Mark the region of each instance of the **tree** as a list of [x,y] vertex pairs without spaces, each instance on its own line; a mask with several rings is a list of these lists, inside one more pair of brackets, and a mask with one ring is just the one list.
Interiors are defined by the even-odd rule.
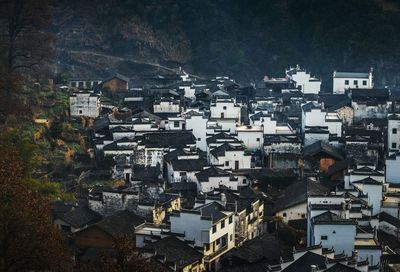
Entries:
[[52,36],[46,30],[50,25],[51,21],[50,4],[50,0],[0,0],[0,19],[3,26],[1,36],[1,48],[4,55],[5,66],[10,74],[20,69],[31,69],[40,64],[51,54],[51,40]]
[[0,271],[48,270],[53,270],[60,271],[67,270],[70,262],[69,255],[60,232],[54,226],[51,218],[48,199],[44,197],[37,191],[31,190],[28,183],[24,182],[26,167],[18,146],[9,141],[0,141],[0,151],[2,155],[0,158]]
[[121,236],[116,239],[111,253],[103,253],[101,256],[100,261],[93,264],[79,264],[77,270],[81,272],[90,272],[94,271],[107,272],[129,272],[127,271],[143,272],[160,271],[159,267],[156,269],[152,263],[147,261],[140,253],[135,250],[132,240],[128,237]]

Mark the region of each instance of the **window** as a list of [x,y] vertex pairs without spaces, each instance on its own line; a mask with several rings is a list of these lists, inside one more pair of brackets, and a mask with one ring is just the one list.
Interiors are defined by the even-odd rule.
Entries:
[[362,83],[363,86],[367,86],[367,80],[363,80]]
[[287,214],[285,213],[283,213],[283,217],[287,217]]
[[233,239],[233,235],[231,233],[230,235],[230,241],[234,240]]
[[225,221],[224,219],[221,223],[221,228],[222,230],[225,226]]
[[393,128],[392,130],[392,134],[397,134],[397,128]]
[[215,233],[216,231],[216,225],[214,225],[212,229],[212,233]]
[[84,82],[79,82],[78,85],[80,89],[84,87],[83,86]]
[[217,239],[216,242],[217,247],[220,243],[220,239]]
[[174,121],[174,126],[175,128],[179,127],[179,121]]
[[79,114],[82,114],[82,110],[79,110]]
[[243,179],[243,184],[246,184],[247,182],[247,180],[245,179]]
[[257,138],[256,141],[259,142],[260,142],[260,138]]
[[327,240],[328,238],[328,236],[324,235],[322,237],[321,235],[321,240]]
[[210,248],[210,244],[205,244],[205,249],[207,252]]
[[225,166],[229,166],[229,161],[226,161],[225,164]]
[[201,138],[197,138],[198,141],[201,141]]
[[233,221],[233,217],[232,214],[229,218],[229,223],[230,225]]
[[392,143],[391,147],[394,148],[396,148],[396,143]]
[[303,212],[301,215],[301,218],[305,218],[305,214]]
[[71,82],[71,87],[76,87],[76,82]]
[[225,106],[223,106],[223,110],[226,110],[228,108]]
[[358,84],[358,80],[354,80],[353,83],[353,84],[357,86]]
[[349,85],[349,80],[345,80],[345,85]]

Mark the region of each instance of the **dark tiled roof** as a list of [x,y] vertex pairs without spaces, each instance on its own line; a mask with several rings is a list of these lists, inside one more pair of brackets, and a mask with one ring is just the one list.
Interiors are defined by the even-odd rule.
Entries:
[[203,168],[207,163],[204,159],[176,159],[171,161],[172,167],[174,171],[201,171]]
[[274,211],[277,212],[299,204],[307,202],[308,196],[317,195],[324,195],[329,193],[329,189],[325,187],[320,184],[310,180],[302,181],[294,183],[286,188],[281,196],[275,201],[274,206]]
[[243,260],[248,263],[256,263],[261,261],[265,261],[271,264],[279,264],[281,255],[281,247],[279,242],[273,235],[265,234],[261,236],[253,239],[254,240],[247,241],[240,247],[233,252],[233,257]]
[[390,215],[385,212],[381,212],[379,215],[379,222],[384,221],[400,229],[400,219],[397,218]]
[[330,212],[332,211],[328,211],[312,218],[314,224],[335,224],[333,225],[339,224],[352,225],[356,225],[357,223],[353,220],[343,219],[334,213]]
[[198,207],[193,210],[195,210],[200,211],[202,216],[204,217],[211,218],[213,222],[214,223],[215,223],[224,218],[227,216],[222,212],[221,211],[223,207],[219,204],[217,202],[213,202]]
[[310,270],[310,266],[312,265],[316,265],[319,269],[317,270],[325,269],[326,267],[326,257],[322,255],[319,255],[310,251],[306,253],[291,264],[289,266],[282,270],[282,272],[309,272]]
[[336,148],[328,144],[321,141],[318,141],[304,148],[303,153],[304,157],[311,156],[315,156],[318,154],[323,153],[329,156],[339,160],[343,160],[344,159],[339,150]]
[[210,153],[215,157],[225,156],[225,153],[231,151],[244,151],[245,149],[241,146],[232,145],[228,143],[225,143],[211,150]]
[[85,226],[88,225],[93,224],[101,220],[102,216],[98,213],[86,207],[80,207],[75,209],[74,209],[60,216],[60,220],[61,219],[72,226],[76,228],[80,228]]
[[238,142],[240,141],[233,136],[232,136],[227,133],[223,132],[219,133],[207,138],[206,140],[207,144],[214,143],[218,142],[216,141],[219,140],[230,140],[234,142]]
[[334,78],[367,78],[365,79],[369,78],[369,73],[355,72],[335,72],[334,74]]
[[341,263],[337,263],[328,269],[324,271],[327,272],[358,272],[361,271],[357,269],[352,267],[347,266]]
[[109,234],[114,237],[125,236],[125,235],[130,236],[134,235],[135,228],[145,223],[144,219],[140,217],[134,213],[126,210],[120,211],[112,215],[105,218],[94,225],[95,226],[101,229]]
[[209,177],[225,177],[230,176],[232,175],[228,172],[224,170],[214,166],[211,166],[211,167],[204,169],[198,173],[197,172],[196,176],[199,182],[207,182],[209,179]]
[[185,267],[196,262],[200,262],[202,258],[202,254],[184,242],[173,236],[169,236],[151,244],[145,246],[145,249],[151,249],[156,251],[157,255],[160,255],[166,259],[166,262],[176,265],[177,269],[180,271]]
[[165,132],[160,132],[148,133],[143,135],[141,144],[142,144],[149,148],[167,148],[169,147],[182,148],[189,144],[195,144],[196,140],[192,133],[188,131],[171,132],[163,131]]
[[352,159],[346,159],[342,161],[338,161],[334,163],[334,164],[329,167],[327,174],[329,176],[331,176],[340,171],[346,170],[348,167],[354,164],[354,160]]
[[382,185],[382,183],[370,177],[366,177],[368,178],[364,178],[364,179],[352,182],[354,184],[358,184],[375,185]]

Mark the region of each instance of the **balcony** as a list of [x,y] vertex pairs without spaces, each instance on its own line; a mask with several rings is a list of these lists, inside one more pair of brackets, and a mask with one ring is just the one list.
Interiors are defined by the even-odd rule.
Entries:
[[228,248],[228,244],[225,244],[227,245],[221,247],[216,251],[215,251],[211,254],[204,257],[204,261],[207,262],[209,262],[216,257],[220,255],[221,255],[226,252]]

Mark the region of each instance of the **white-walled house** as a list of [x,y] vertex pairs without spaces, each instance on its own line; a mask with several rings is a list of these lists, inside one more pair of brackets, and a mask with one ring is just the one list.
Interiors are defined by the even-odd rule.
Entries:
[[357,222],[349,217],[350,215],[350,205],[345,200],[344,196],[340,195],[330,195],[326,196],[308,197],[307,227],[307,245],[312,246],[321,244],[323,248],[332,248],[337,252],[343,252],[347,255],[351,255],[354,249]]
[[181,112],[180,101],[175,99],[171,97],[163,97],[158,100],[154,101],[153,105],[153,109],[154,113],[179,113]]
[[185,118],[178,116],[176,117],[168,117],[168,121],[166,122],[165,123],[165,130],[185,130],[186,128],[186,122]]
[[391,183],[395,183],[400,184],[400,153],[398,153],[387,157],[386,160],[386,172],[385,170],[386,178],[386,182]]
[[223,208],[219,203],[213,202],[195,208],[191,210],[182,210],[179,212],[171,214],[170,219],[171,232],[174,233],[184,235],[184,240],[193,241],[194,247],[201,248],[204,255],[204,261],[206,268],[210,271],[216,271],[220,269],[220,259],[229,251],[235,247],[235,233],[234,214],[233,212],[223,211]]
[[243,142],[243,143],[247,149],[256,150],[263,150],[263,141],[264,129],[260,126],[254,126],[249,125],[245,126],[237,127],[236,131],[238,139]]
[[221,145],[210,150],[208,155],[210,164],[215,165],[223,169],[231,169],[236,170],[243,169],[247,169],[251,168],[251,155],[245,153],[245,148],[240,144],[235,144],[225,143]]
[[305,94],[317,94],[320,92],[321,82],[322,81],[315,77],[312,77],[306,70],[302,69],[301,69],[298,65],[294,68],[291,67],[285,71],[287,76],[291,82],[295,84],[295,87]]
[[219,99],[217,98],[215,102],[211,103],[210,108],[210,112],[211,114],[210,119],[233,119],[239,122],[241,117],[241,109],[240,105],[236,104],[234,100],[235,99]]
[[328,112],[323,109],[321,104],[314,102],[310,102],[302,106],[302,130],[304,134],[306,127],[327,127],[330,134],[335,134],[339,137],[343,136],[342,135],[342,122],[337,113],[335,112]]
[[206,140],[207,136],[207,127],[208,119],[204,114],[204,112],[188,111],[190,112],[185,113],[186,127],[187,130],[191,130],[196,139],[196,147],[202,150],[202,151],[206,151],[207,149],[207,144]]
[[383,183],[376,180],[372,178],[369,177],[364,179],[356,181],[355,181],[351,184],[364,194],[368,196],[367,201],[369,205],[373,207],[372,214],[373,216],[379,214],[381,210],[381,204],[383,197]]
[[238,178],[237,178],[227,171],[220,168],[213,166],[207,167],[196,174],[198,189],[199,192],[207,193],[219,188],[221,185],[232,190],[238,190],[239,185],[240,186]]
[[70,113],[71,117],[79,117],[83,116],[95,118],[99,116],[100,114],[100,96],[96,94],[89,92],[76,92],[78,93],[74,93],[69,97],[70,107]]
[[400,114],[393,114],[388,116],[388,133],[387,131],[388,139],[388,151],[391,152],[396,152],[400,150]]
[[333,93],[336,94],[342,94],[348,89],[353,88],[357,88],[372,89],[373,87],[373,77],[372,73],[373,71],[371,67],[371,70],[367,73],[344,72],[340,72],[334,71],[333,74]]
[[284,122],[280,122],[272,116],[274,115],[263,111],[261,111],[254,114],[250,114],[249,119],[251,124],[249,125],[262,127],[263,129],[264,134],[271,134],[269,135],[278,134],[295,134],[295,132],[288,123]]

